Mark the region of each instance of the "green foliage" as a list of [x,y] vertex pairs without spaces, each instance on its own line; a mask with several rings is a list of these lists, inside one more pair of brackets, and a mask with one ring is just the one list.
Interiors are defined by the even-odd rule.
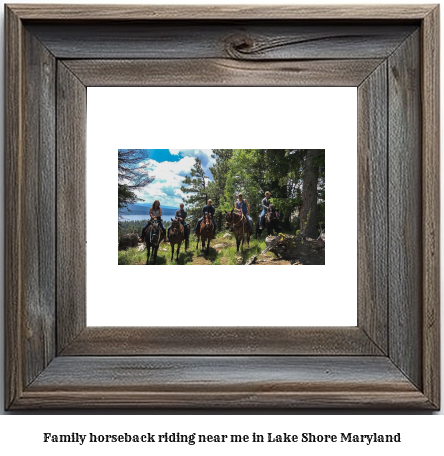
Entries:
[[232,159],[230,159],[225,190],[225,202],[221,210],[228,211],[233,209],[238,193],[242,193],[245,200],[247,200],[250,206],[251,215],[257,214],[259,210],[261,201],[263,197],[265,182],[264,160],[265,150],[261,149],[237,149],[233,151]]
[[118,184],[118,208],[120,213],[120,210],[126,208],[128,204],[133,204],[137,202],[139,200],[134,192],[130,190],[130,188],[125,184]]
[[142,228],[147,224],[148,220],[147,218],[146,220],[128,221],[120,221],[118,224],[118,233],[119,237],[126,234],[133,233],[134,230],[140,237],[142,230]]
[[118,251],[118,265],[135,265],[139,264],[141,265],[145,264],[146,260],[146,251],[138,252],[137,248],[131,248],[125,251]]
[[227,201],[225,195],[227,176],[230,166],[230,161],[233,155],[233,149],[213,149],[212,159],[215,159],[215,164],[210,169],[214,180],[209,184],[214,206],[221,209],[216,214],[216,219],[219,231],[221,230],[224,219],[222,209],[227,206]]

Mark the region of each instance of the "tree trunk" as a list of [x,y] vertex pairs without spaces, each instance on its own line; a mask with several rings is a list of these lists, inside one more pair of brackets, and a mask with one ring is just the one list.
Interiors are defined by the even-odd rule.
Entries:
[[317,225],[316,221],[317,209],[317,191],[319,167],[316,163],[316,160],[322,151],[318,150],[308,150],[306,160],[303,183],[302,200],[302,206],[300,216],[301,231],[306,237],[313,238],[317,238]]

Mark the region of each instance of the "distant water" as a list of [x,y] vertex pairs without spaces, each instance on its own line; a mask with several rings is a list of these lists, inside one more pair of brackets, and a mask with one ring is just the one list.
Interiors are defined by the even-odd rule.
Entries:
[[126,214],[122,217],[122,221],[133,221],[148,220],[149,217],[146,215],[140,215]]
[[[126,213],[122,215],[122,220],[125,221],[134,221],[147,220],[150,218],[149,215],[149,210],[144,214],[135,214],[131,212]],[[164,222],[169,221],[173,218],[174,218],[176,210],[167,209],[163,209],[162,214],[162,219]]]

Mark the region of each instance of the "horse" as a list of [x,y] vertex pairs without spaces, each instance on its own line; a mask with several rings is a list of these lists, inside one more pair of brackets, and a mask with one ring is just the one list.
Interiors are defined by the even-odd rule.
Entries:
[[152,264],[156,264],[158,248],[162,238],[162,234],[163,234],[161,229],[160,224],[157,220],[152,220],[150,224],[145,233],[145,240],[147,248],[147,258],[146,265],[150,264],[149,263],[150,257],[150,250],[152,246],[152,256],[154,260]]
[[225,228],[229,228],[231,226],[236,239],[237,247],[237,252],[239,252],[240,245],[242,240],[242,249],[244,242],[244,235],[247,234],[247,243],[249,247],[250,236],[252,232],[250,225],[246,217],[243,212],[239,213],[233,211],[226,213]]
[[[279,220],[277,217],[276,211],[273,205],[270,205],[265,215],[265,227],[267,230],[267,234],[268,236],[272,235],[274,231],[277,232],[279,231]],[[256,227],[256,239],[261,236],[263,229],[260,228],[260,215],[259,213],[258,221]]]
[[[172,224],[170,229],[169,240],[170,244],[172,248],[171,261],[173,260],[174,248],[175,244],[178,244],[177,250],[176,261],[178,261],[179,253],[181,245],[185,237],[185,228],[178,219],[172,219]],[[185,246],[185,252],[188,246],[188,242],[186,239]]]
[[208,242],[206,249],[206,254],[210,253],[209,252],[209,248],[210,242],[213,238],[214,232],[214,227],[212,218],[210,217],[208,213],[204,213],[204,216],[200,226],[200,230],[197,236],[197,243],[196,250],[199,246],[199,240],[202,239],[202,250],[205,249],[205,244],[207,240]]

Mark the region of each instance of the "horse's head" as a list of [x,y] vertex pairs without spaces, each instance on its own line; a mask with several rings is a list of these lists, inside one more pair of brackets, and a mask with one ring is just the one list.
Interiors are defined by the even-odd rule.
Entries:
[[159,223],[157,220],[153,220],[151,224],[150,236],[150,240],[152,244],[157,244],[159,239],[160,233],[160,228]]
[[171,229],[171,234],[176,235],[180,229],[180,222],[179,220],[175,218],[176,219],[170,219],[172,220]]
[[225,226],[225,228],[229,228],[229,226],[233,224],[233,219],[234,219],[233,215],[233,211],[226,213]]

